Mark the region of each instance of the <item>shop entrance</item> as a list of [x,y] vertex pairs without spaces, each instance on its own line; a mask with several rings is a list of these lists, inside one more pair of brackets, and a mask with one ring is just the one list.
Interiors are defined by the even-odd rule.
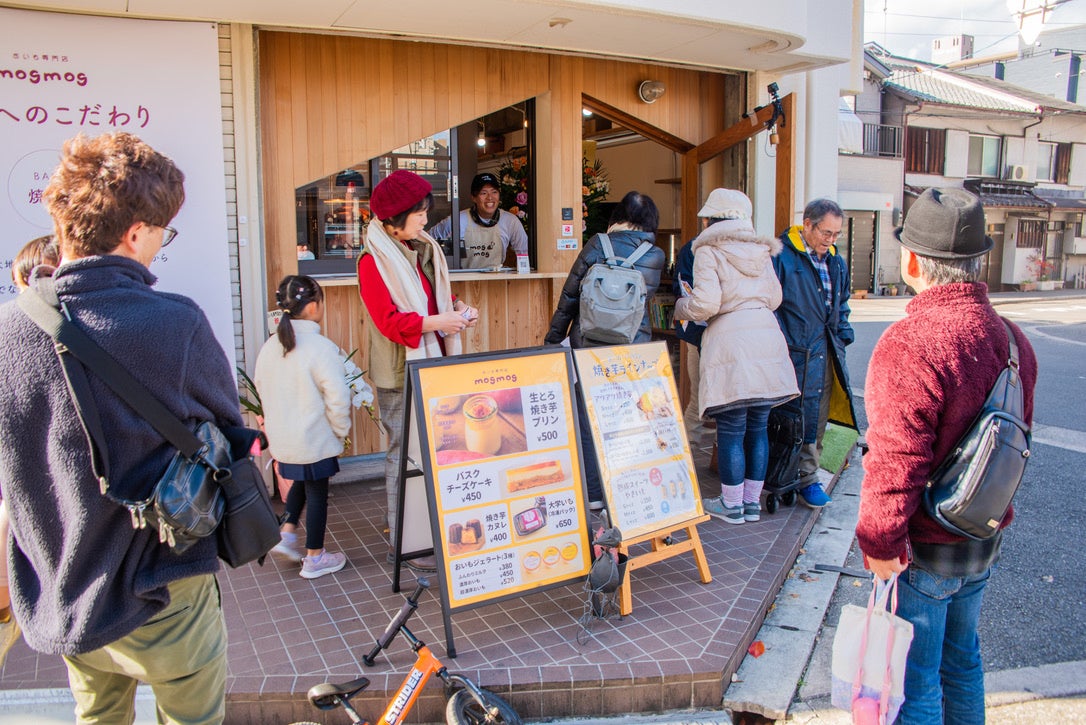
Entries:
[[844,244],[839,244],[839,251],[845,258],[849,269],[852,289],[874,292],[874,284],[875,234],[878,227],[878,212],[845,210],[846,224]]

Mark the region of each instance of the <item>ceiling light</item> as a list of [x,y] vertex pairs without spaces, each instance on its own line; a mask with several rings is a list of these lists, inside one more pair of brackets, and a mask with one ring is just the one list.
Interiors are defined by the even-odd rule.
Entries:
[[653,103],[661,97],[665,92],[666,88],[663,82],[650,80],[646,80],[641,82],[638,88],[638,95],[641,101],[647,104]]
[[587,108],[583,108],[582,110],[582,114],[585,118],[589,118],[593,116],[593,112]]

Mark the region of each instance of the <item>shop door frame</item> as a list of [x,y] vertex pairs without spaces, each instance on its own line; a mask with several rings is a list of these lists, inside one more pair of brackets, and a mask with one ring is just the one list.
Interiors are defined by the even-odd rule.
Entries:
[[[625,111],[586,94],[582,94],[583,107],[614,122],[683,156],[680,185],[681,210],[680,215],[681,239],[692,239],[699,231],[697,212],[703,201],[699,186],[700,166],[732,147],[768,130],[774,118],[775,107],[772,103],[762,107],[735,124],[700,144],[696,145],[642,120]],[[780,99],[781,114],[776,118],[775,126],[777,131],[776,160],[775,229],[785,229],[791,226],[795,204],[794,175],[795,141],[793,117],[795,105],[793,93]]]

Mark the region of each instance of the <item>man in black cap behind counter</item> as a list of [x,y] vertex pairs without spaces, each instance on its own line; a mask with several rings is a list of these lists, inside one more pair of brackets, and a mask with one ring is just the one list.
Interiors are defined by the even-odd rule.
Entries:
[[[527,254],[527,235],[521,222],[516,216],[500,209],[500,188],[498,179],[493,173],[481,173],[474,176],[470,189],[473,206],[460,212],[459,227],[466,254],[465,267],[471,269],[483,269],[502,266],[510,245],[519,254]],[[435,239],[451,239],[451,217],[447,217],[428,231]]]

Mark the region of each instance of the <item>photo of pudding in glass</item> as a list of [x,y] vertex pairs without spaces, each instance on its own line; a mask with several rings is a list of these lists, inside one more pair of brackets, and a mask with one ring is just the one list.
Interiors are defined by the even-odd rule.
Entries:
[[523,411],[522,390],[520,387],[440,396],[428,399],[428,434],[436,455],[436,463],[440,466],[454,465],[492,457],[522,453],[528,450]]
[[463,410],[465,422],[464,438],[466,450],[489,455],[495,455],[502,447],[502,432],[498,415],[498,407],[496,402],[490,395],[476,395],[471,397],[464,403]]

